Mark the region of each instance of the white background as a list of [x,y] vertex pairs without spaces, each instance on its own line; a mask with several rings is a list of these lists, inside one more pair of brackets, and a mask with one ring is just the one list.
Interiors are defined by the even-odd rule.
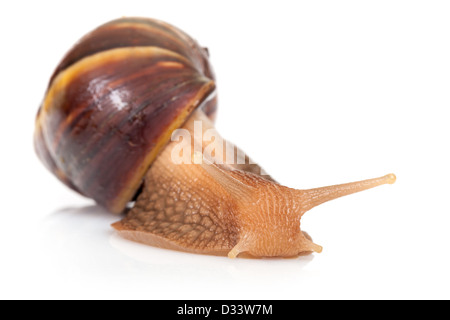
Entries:
[[[79,1],[74,2],[58,1],[1,2],[0,37],[1,138],[0,299],[18,298],[261,299],[448,299],[450,283],[449,125],[450,85],[450,3],[446,1],[263,1]],[[310,188],[396,173],[397,183],[327,203],[309,212],[302,220],[302,226],[324,249],[323,253],[294,259],[235,260],[175,252],[144,246],[123,240],[116,236],[109,224],[120,219],[64,187],[37,161],[32,144],[35,116],[51,74],[64,53],[84,34],[102,23],[123,16],[144,16],[158,18],[180,27],[209,49],[218,81],[220,103],[217,126],[222,135],[242,147],[281,183],[294,188]]]

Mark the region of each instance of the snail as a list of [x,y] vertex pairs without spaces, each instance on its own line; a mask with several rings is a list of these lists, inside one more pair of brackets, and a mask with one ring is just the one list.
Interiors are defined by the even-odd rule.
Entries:
[[[232,144],[220,138],[213,125],[217,107],[217,99],[214,73],[209,61],[209,52],[184,32],[166,22],[145,18],[122,18],[104,24],[83,37],[64,57],[51,77],[45,96],[37,114],[34,142],[37,155],[47,168],[68,187],[93,200],[113,213],[125,213],[125,217],[112,226],[125,238],[154,246],[201,254],[264,257],[290,257],[323,250],[300,227],[300,220],[305,212],[329,200],[384,184],[393,184],[396,176],[391,174],[378,178],[340,185],[303,190],[296,190],[281,185],[268,175],[244,153]],[[208,134],[216,142],[213,149],[204,136]]]

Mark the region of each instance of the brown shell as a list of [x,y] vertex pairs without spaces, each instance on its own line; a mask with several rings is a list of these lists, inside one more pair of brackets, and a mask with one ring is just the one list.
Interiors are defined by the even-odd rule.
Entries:
[[103,25],[81,39],[64,57],[51,78],[47,92],[36,119],[35,146],[38,155],[47,168],[69,187],[93,199],[113,212],[121,212],[133,198],[142,183],[145,174],[156,157],[169,140],[172,132],[183,124],[192,111],[200,106],[211,118],[216,110],[216,101],[214,77],[208,58],[207,51],[182,31],[168,24],[155,20],[140,18],[123,18]]

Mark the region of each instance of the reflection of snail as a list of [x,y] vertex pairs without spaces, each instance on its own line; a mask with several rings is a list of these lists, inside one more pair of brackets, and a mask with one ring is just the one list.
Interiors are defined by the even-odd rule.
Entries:
[[[243,251],[255,256],[293,256],[303,252],[321,251],[321,247],[313,243],[307,235],[300,231],[300,218],[309,209],[328,200],[383,184],[395,182],[395,175],[349,184],[308,190],[296,190],[281,186],[269,177],[261,175],[258,165],[244,164],[219,164],[225,159],[218,159],[218,153],[208,159],[212,164],[174,164],[170,156],[177,143],[168,143],[174,130],[181,127],[192,133],[196,121],[201,121],[203,129],[211,129],[216,109],[216,97],[214,77],[208,58],[207,51],[179,29],[160,21],[140,18],[124,18],[107,23],[87,35],[71,49],[56,69],[37,117],[34,145],[41,160],[65,184],[115,213],[123,212],[129,202],[136,200],[124,219],[113,225],[124,237],[156,246],[198,253],[225,254],[234,257]],[[201,138],[193,142],[193,150],[206,148]]]

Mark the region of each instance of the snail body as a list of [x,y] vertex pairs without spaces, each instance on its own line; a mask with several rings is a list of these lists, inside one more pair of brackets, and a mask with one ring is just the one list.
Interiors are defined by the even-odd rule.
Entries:
[[[203,155],[209,146],[194,133],[196,124],[201,124],[202,130],[214,130],[213,122],[217,105],[215,82],[207,51],[182,31],[161,21],[139,18],[123,18],[103,25],[81,39],[63,59],[53,75],[36,120],[35,143],[37,154],[46,166],[65,184],[115,213],[127,211],[125,218],[112,226],[125,238],[160,247],[204,254],[226,254],[233,258],[244,252],[257,257],[286,257],[308,252],[321,252],[322,248],[314,243],[308,235],[300,230],[300,220],[303,214],[315,206],[338,197],[395,181],[394,175],[342,185],[306,190],[296,190],[282,186],[265,173],[236,147],[223,140],[224,150],[234,150],[241,161],[229,162],[225,155],[218,152]],[[179,146],[176,141],[169,142],[174,131],[181,128],[194,137],[186,154],[195,163],[173,163],[173,153]],[[128,211],[126,207],[132,200],[135,204]]]

